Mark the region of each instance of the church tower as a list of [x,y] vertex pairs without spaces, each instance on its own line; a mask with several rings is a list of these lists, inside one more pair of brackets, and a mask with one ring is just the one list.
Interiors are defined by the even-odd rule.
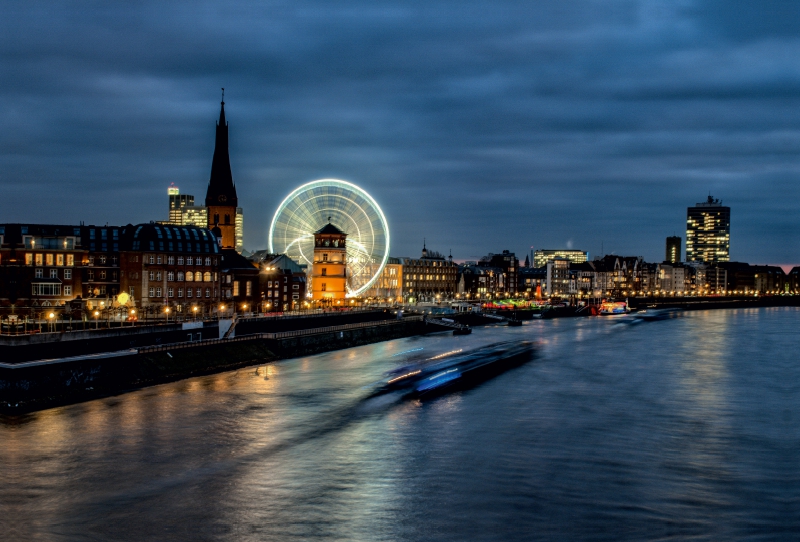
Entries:
[[241,250],[241,211],[238,207],[238,199],[235,186],[232,177],[228,145],[228,125],[226,121],[224,107],[224,88],[220,116],[216,129],[216,138],[210,178],[205,201],[208,214],[208,226],[221,240],[221,248]]
[[312,296],[314,300],[343,300],[346,296],[346,234],[330,222],[322,228],[314,233],[315,241],[312,274]]

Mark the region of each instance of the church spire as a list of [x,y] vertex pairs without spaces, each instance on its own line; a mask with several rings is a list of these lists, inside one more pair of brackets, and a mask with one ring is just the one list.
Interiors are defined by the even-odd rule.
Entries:
[[223,87],[220,116],[216,128],[216,138],[210,178],[205,202],[206,206],[225,206],[238,207],[238,198],[232,177],[228,147],[228,125],[225,117],[224,104],[224,89]]

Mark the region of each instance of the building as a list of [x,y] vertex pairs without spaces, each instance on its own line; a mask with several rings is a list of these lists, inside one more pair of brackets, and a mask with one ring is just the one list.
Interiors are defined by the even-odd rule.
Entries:
[[534,299],[540,299],[546,292],[547,271],[546,267],[542,268],[534,268],[524,267],[519,270],[517,291],[524,294],[528,297]]
[[271,254],[266,251],[258,251],[248,259],[259,267],[259,292],[261,299],[261,312],[280,312],[299,309],[308,306],[306,300],[306,288],[307,280],[305,267],[300,265],[285,254]]
[[519,262],[514,253],[505,250],[500,254],[490,254],[482,258],[478,263],[479,266],[492,267],[501,269],[504,275],[503,282],[505,289],[503,293],[513,295],[517,293],[517,280],[519,269]]
[[216,128],[215,148],[212,163],[211,173],[205,200],[205,206],[207,210],[207,227],[212,230],[219,239],[221,248],[226,249],[230,248],[241,252],[243,248],[243,216],[242,209],[238,207],[238,198],[231,171],[228,140],[228,125],[226,121],[223,100],[221,104],[220,116]]
[[210,314],[215,311],[220,300],[220,249],[216,238],[210,230],[191,226],[179,226],[150,224],[128,225],[120,230],[120,251],[121,291],[129,294],[133,304],[148,313],[160,314],[168,308],[177,315],[188,317]]
[[687,262],[697,261],[709,263],[724,262],[730,262],[730,207],[722,206],[720,200],[709,196],[707,200],[687,209],[686,258]]
[[665,262],[670,263],[677,263],[681,262],[681,238],[677,236],[671,236],[666,238],[666,249]]
[[381,273],[369,289],[365,293],[362,297],[384,300],[389,302],[402,301],[403,295],[403,266],[400,258],[389,257]]
[[345,299],[347,293],[346,286],[347,279],[346,262],[346,240],[347,234],[329,222],[329,223],[314,233],[314,250],[311,285],[312,289],[312,300],[317,301],[323,300],[327,302],[339,301]]
[[221,301],[225,303],[229,310],[238,313],[249,313],[258,311],[261,301],[261,297],[259,289],[260,283],[260,275],[258,266],[240,254],[235,249],[220,249]]
[[681,264],[672,265],[667,263],[659,265],[656,285],[656,289],[667,293],[682,294],[686,293],[686,268]]
[[403,267],[402,276],[402,292],[405,299],[409,302],[431,301],[454,298],[457,288],[457,274],[458,266],[452,261],[452,257],[446,259],[439,253],[435,251],[428,251],[424,242],[420,259],[408,258],[400,258]]
[[181,214],[180,225],[189,225],[204,228],[208,227],[208,209],[204,206],[192,206],[183,208]]
[[642,291],[643,258],[639,257],[629,257],[610,255],[589,262],[595,273],[595,281],[593,287],[593,297],[623,297],[635,294]]
[[180,194],[179,188],[173,183],[171,183],[168,189],[169,206],[168,223],[176,225],[183,225],[182,210],[187,207],[194,207],[194,195]]
[[560,256],[546,262],[546,293],[551,297],[567,298],[571,294],[573,289],[570,284],[570,261],[566,258]]
[[588,252],[577,250],[536,250],[534,253],[534,267],[539,268],[544,268],[548,262],[556,258],[563,258],[574,263],[582,263],[588,261]]
[[494,297],[501,293],[506,291],[505,275],[502,269],[475,265],[463,265],[457,267],[457,294],[466,299],[489,299]]

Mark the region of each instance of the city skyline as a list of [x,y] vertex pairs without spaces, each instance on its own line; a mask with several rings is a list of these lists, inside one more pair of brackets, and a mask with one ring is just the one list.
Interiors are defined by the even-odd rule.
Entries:
[[[644,3],[637,8],[599,9],[588,4],[567,13],[556,7],[494,7],[489,13],[478,4],[460,10],[442,3],[423,9],[400,4],[380,9],[334,9],[305,4],[305,8],[257,8],[245,14],[235,6],[190,13],[173,6],[152,17],[151,6],[42,12],[19,6],[9,6],[0,61],[5,125],[1,209],[4,222],[73,223],[134,223],[163,219],[163,191],[172,182],[200,199],[208,178],[219,87],[226,86],[232,166],[245,210],[245,246],[250,250],[264,249],[272,211],[293,187],[318,178],[343,178],[362,186],[383,205],[394,233],[392,256],[416,256],[425,237],[431,247],[469,261],[505,248],[522,255],[531,247],[641,256],[650,261],[660,261],[665,236],[684,234],[685,208],[711,192],[733,210],[731,260],[785,265],[800,261],[795,215],[799,141],[796,109],[797,37],[789,15],[761,4],[730,15],[723,4],[707,4],[693,11]],[[131,16],[139,23],[121,28],[112,43],[103,38],[121,16]]]

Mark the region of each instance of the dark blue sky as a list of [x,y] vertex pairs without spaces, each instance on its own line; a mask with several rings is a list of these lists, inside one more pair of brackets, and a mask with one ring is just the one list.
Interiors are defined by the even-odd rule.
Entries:
[[166,189],[171,181],[202,200],[209,176],[220,87],[225,87],[233,172],[245,216],[245,244],[250,250],[267,247],[266,233],[276,206],[297,184],[324,177],[343,178],[361,185],[381,204],[391,225],[394,255],[417,255],[426,236],[429,247],[465,260],[507,248],[523,255],[528,248],[572,248],[645,257],[653,262],[663,259],[665,236],[684,235],[685,209],[711,193],[732,207],[732,259],[757,263],[800,263],[800,3],[772,1],[422,2],[63,2],[41,2],[3,2],[0,23],[0,221],[124,223],[166,219]]

